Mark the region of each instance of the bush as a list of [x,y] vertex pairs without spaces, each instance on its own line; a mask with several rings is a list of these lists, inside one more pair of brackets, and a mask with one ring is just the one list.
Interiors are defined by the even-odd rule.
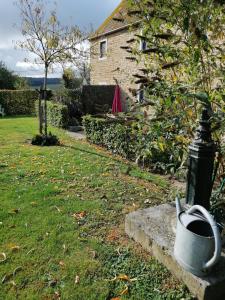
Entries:
[[51,131],[47,136],[43,135],[37,135],[32,139],[31,143],[32,145],[45,146],[53,146],[60,145],[59,138],[58,140],[57,136],[51,134]]
[[38,98],[38,94],[36,91],[32,90],[0,90],[0,104],[4,109],[6,115],[30,115],[34,113],[35,113],[35,102]]
[[83,114],[83,109],[82,105],[80,101],[81,92],[80,89],[64,89],[66,88],[54,92],[54,94],[53,101],[67,106],[69,115],[68,125],[71,126],[77,125],[81,124],[81,118]]
[[127,122],[121,119],[108,119],[97,117],[93,117],[88,115],[83,117],[83,124],[85,128],[86,138],[92,143],[106,147],[110,151],[115,154],[118,154],[128,159],[133,160],[135,159],[135,151],[137,147],[136,144],[136,140],[131,126],[126,124]]
[[68,107],[65,105],[48,101],[47,108],[47,116],[49,124],[50,124],[53,126],[61,128],[66,128],[68,127],[69,117]]
[[119,119],[112,119],[100,118],[88,115],[83,118],[83,124],[85,128],[86,137],[89,142],[105,147],[113,153],[119,155],[132,161],[135,161],[141,165],[150,168],[150,169],[160,173],[175,173],[176,171],[181,165],[186,154],[183,146],[186,140],[176,132],[175,128],[172,128],[173,132],[170,131],[168,126],[167,131],[163,130],[160,122],[150,122],[146,126],[146,122],[138,121],[130,121]]

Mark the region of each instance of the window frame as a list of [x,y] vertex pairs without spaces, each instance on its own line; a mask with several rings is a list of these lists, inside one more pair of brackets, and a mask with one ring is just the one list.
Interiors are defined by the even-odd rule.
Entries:
[[[104,39],[100,41],[99,44],[99,60],[103,60],[107,59],[108,46],[107,39]],[[105,55],[103,56],[101,56],[101,44],[104,43],[105,43],[106,47],[105,50]]]
[[[148,45],[147,41],[141,38],[140,39],[140,46],[139,44],[140,51],[144,51],[148,49]],[[140,34],[141,35],[143,35],[143,29],[141,29]],[[145,45],[145,47],[142,46]]]
[[144,85],[140,84],[138,88],[137,95],[137,100],[139,104],[140,102],[140,104],[144,102],[145,100],[145,89],[146,87]]

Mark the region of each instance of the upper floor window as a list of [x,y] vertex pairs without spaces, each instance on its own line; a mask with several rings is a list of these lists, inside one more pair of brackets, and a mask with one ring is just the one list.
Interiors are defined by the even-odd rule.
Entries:
[[137,100],[139,103],[143,103],[145,100],[145,89],[144,85],[140,85],[138,90],[137,93]]
[[147,41],[145,39],[141,39],[140,42],[140,50],[143,51],[148,49]]
[[147,50],[148,48],[148,43],[146,39],[143,35],[143,30],[141,30],[140,34],[142,34],[140,35],[144,37],[142,38],[140,38],[140,50],[143,51]]
[[107,40],[104,40],[100,42],[100,60],[102,58],[106,58],[107,54]]

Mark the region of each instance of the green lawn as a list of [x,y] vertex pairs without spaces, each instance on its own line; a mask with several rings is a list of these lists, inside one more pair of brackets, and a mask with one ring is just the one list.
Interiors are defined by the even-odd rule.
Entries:
[[146,253],[137,245],[128,239],[124,233],[124,220],[125,214],[138,208],[156,204],[165,199],[169,186],[165,179],[140,170],[134,166],[128,167],[127,163],[85,142],[75,141],[59,130],[51,130],[59,135],[63,146],[43,148],[29,145],[29,140],[37,131],[37,121],[33,118],[10,118],[0,119],[0,281],[0,299],[51,299],[94,300],[128,299],[139,300],[162,299],[191,299],[190,295],[186,288],[174,279],[169,272]]

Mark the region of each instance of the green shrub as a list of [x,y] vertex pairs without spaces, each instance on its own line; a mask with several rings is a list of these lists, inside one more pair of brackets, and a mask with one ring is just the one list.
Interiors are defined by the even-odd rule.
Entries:
[[109,150],[113,153],[121,155],[123,157],[133,160],[135,159],[136,141],[131,126],[127,125],[125,120],[109,119],[101,118],[97,117],[93,117],[89,115],[83,116],[83,124],[85,128],[86,138],[92,143],[106,147]]
[[49,132],[49,134],[47,136],[38,134],[39,135],[34,136],[31,142],[32,145],[45,146],[53,146],[60,145],[60,144],[59,140],[57,136],[51,134],[51,132]]
[[64,89],[66,88],[55,91],[54,90],[54,94],[53,101],[67,106],[68,107],[69,117],[68,125],[71,126],[80,125],[81,123],[81,118],[83,114],[83,108],[80,99],[81,93],[80,89]]
[[174,126],[170,128],[168,123],[167,130],[163,128],[161,122],[142,122],[143,120],[127,122],[128,120],[99,118],[88,115],[83,118],[83,123],[87,139],[90,142],[105,147],[113,153],[119,155],[132,161],[135,161],[142,166],[149,167],[150,169],[160,173],[175,173],[177,169],[181,166],[184,159],[185,159],[186,153],[183,146],[186,142],[186,139],[180,135]]
[[6,115],[30,115],[34,113],[35,111],[35,101],[38,97],[38,93],[36,91],[32,90],[0,90],[0,104],[4,109]]
[[61,128],[67,128],[68,126],[69,118],[68,107],[65,105],[48,101],[47,108],[47,116],[49,124],[50,124],[53,126]]

